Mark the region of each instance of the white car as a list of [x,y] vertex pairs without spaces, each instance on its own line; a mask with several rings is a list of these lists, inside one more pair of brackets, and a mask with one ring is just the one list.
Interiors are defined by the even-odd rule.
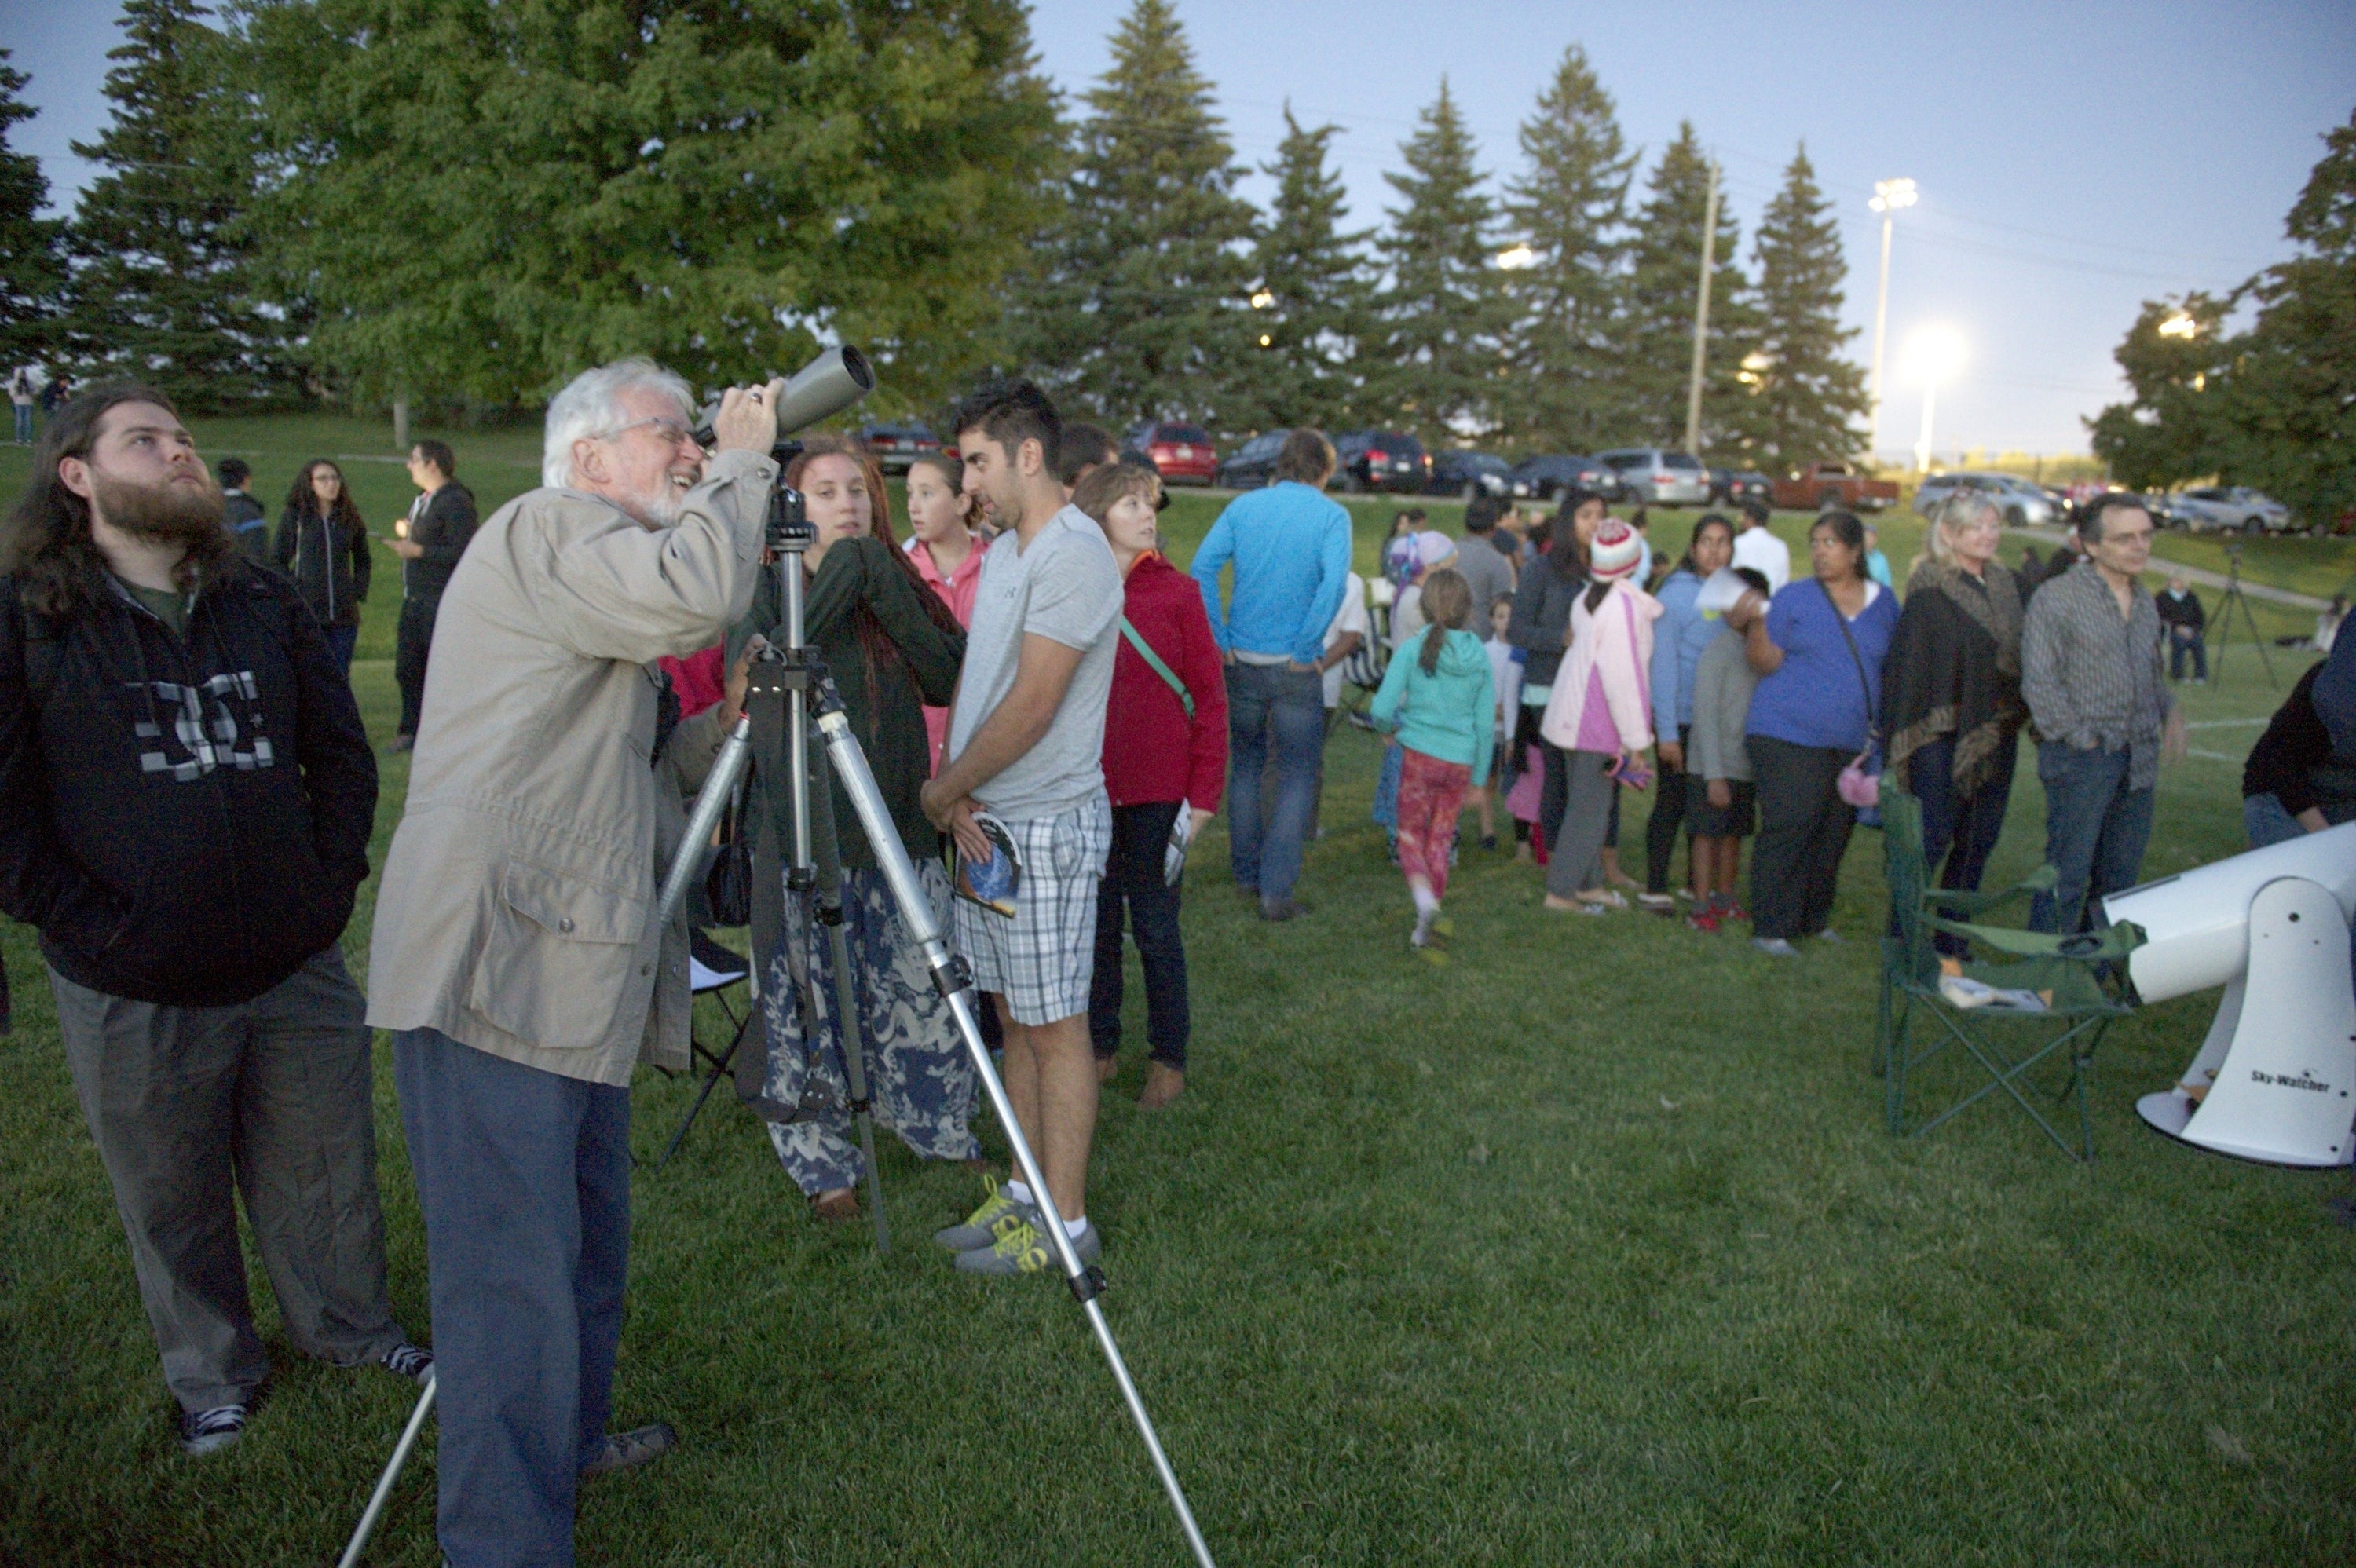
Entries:
[[2052,496],[2030,481],[2008,474],[1983,472],[1957,472],[1930,476],[1917,487],[1913,504],[1918,512],[1927,516],[1932,507],[1954,494],[1972,491],[1987,496],[2008,527],[2044,527],[2067,521]]
[[2242,486],[2201,486],[2188,489],[2169,497],[2165,504],[2169,521],[2195,532],[2236,531],[2247,534],[2287,531],[2293,525],[2288,508],[2255,490]]
[[1614,449],[1598,453],[1598,460],[1613,473],[1639,503],[1674,507],[1708,505],[1710,498],[1709,474],[1697,459],[1688,453],[1656,448]]

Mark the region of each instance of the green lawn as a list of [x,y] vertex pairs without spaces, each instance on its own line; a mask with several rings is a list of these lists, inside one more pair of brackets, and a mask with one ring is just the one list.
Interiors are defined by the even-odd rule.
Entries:
[[[1367,817],[1376,747],[1345,730],[1329,752],[1328,837],[1309,858],[1306,921],[1263,926],[1232,891],[1217,826],[1198,853],[1187,917],[1196,1019],[1189,1093],[1167,1113],[1137,1113],[1135,1051],[1105,1105],[1091,1210],[1107,1234],[1108,1314],[1223,1563],[2344,1563],[2356,1559],[2356,1315],[2348,1284],[2356,1234],[2330,1226],[2319,1202],[2350,1184],[2198,1157],[2141,1129],[2132,1100],[2174,1080],[2207,1027],[2213,994],[2151,1008],[2114,1031],[2099,1060],[2096,1165],[2072,1167],[2020,1117],[1985,1104],[1916,1144],[1890,1140],[1869,1071],[1880,848],[1858,835],[1836,923],[1851,940],[1784,965],[1647,917],[1547,919],[1532,869],[1468,846],[1452,892],[1457,962],[1437,972],[1407,956],[1408,899]],[[1184,1550],[1078,1315],[1055,1283],[998,1287],[955,1275],[921,1239],[974,1201],[974,1179],[886,1150],[883,1180],[900,1249],[878,1262],[863,1227],[817,1228],[747,1116],[722,1097],[670,1170],[637,1182],[631,1319],[619,1367],[617,1416],[677,1423],[687,1446],[656,1469],[590,1488],[579,1527],[584,1563],[645,1564],[1178,1563]],[[182,1460],[103,1177],[73,1104],[29,933],[5,931],[19,1020],[0,1064],[0,1563],[160,1564],[332,1561],[409,1405],[393,1379],[299,1361],[256,1285],[280,1374],[242,1444],[210,1463]],[[2201,755],[2163,776],[2154,874],[2239,848],[2237,763],[2278,696],[2238,650],[2224,686],[2185,692]],[[378,1090],[394,1295],[407,1325],[428,1334],[423,1243],[387,1069]],[[375,1563],[433,1563],[430,1435],[380,1531]],[[365,426],[253,429],[266,496],[313,450],[380,452]],[[530,440],[462,443],[462,471],[488,504],[530,482]],[[2041,856],[2040,795],[2025,769],[1991,881],[2024,874]],[[686,1105],[692,1085],[647,1073],[638,1084],[637,1144],[651,1155]],[[373,734],[389,735],[395,698],[381,640],[354,676]],[[402,501],[399,468],[352,464],[372,522]],[[1185,496],[1166,515],[1182,561],[1216,506]],[[406,761],[387,757],[377,858],[398,816]],[[1645,800],[1630,797],[1622,837],[1638,860]],[[1362,560],[1391,505],[1359,506]],[[1902,570],[1915,539],[1894,519],[1884,544]],[[368,892],[346,946],[364,962]]]

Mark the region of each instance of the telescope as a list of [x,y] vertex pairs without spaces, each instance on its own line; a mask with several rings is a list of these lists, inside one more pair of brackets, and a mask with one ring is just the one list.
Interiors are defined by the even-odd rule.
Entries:
[[[800,451],[790,436],[858,402],[875,388],[873,368],[858,348],[847,345],[826,350],[787,381],[776,410],[778,440],[772,455],[782,465]],[[717,396],[698,415],[694,439],[709,451],[715,445],[713,424],[720,405]]]
[[2356,823],[2352,821],[2131,889],[2102,901],[2109,922],[2133,921],[2147,936],[2128,960],[2129,976],[2144,1003],[2158,1002],[2221,985],[2225,988],[2217,1014],[2195,1059],[2174,1088],[2143,1096],[2136,1111],[2157,1131],[2192,1146],[2256,1163],[2307,1168],[2348,1167],[2356,1152],[2356,993],[2351,993],[2351,921],[2356,914]]

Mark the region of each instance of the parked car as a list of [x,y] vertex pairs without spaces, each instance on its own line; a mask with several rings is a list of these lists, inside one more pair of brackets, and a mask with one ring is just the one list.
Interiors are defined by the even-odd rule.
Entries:
[[1130,431],[1123,442],[1124,451],[1141,454],[1159,473],[1165,484],[1187,483],[1209,485],[1217,475],[1218,455],[1209,433],[1197,425],[1166,421],[1144,421]]
[[1690,453],[1649,447],[1633,449],[1617,449],[1598,453],[1598,461],[1619,476],[1626,492],[1637,502],[1648,506],[1706,506],[1710,498],[1710,482],[1707,469]]
[[1751,470],[1731,471],[1724,468],[1713,468],[1709,471],[1712,504],[1735,507],[1747,499],[1769,500],[1772,495],[1772,481],[1762,472]]
[[1430,471],[1431,460],[1417,438],[1398,432],[1365,431],[1343,435],[1334,442],[1338,462],[1335,482],[1347,493],[1377,490],[1420,494]]
[[941,443],[925,424],[913,421],[871,421],[861,426],[856,434],[886,475],[905,474],[916,457],[925,453],[940,451]]
[[1775,507],[1815,511],[1841,507],[1855,511],[1879,511],[1895,505],[1899,497],[1898,485],[1893,482],[1865,477],[1846,463],[1819,460],[1772,484],[1770,499]]
[[1965,471],[1927,476],[1916,488],[1912,507],[1925,517],[1935,504],[1957,493],[1983,494],[1996,506],[2007,527],[2063,526],[2071,519],[2068,510],[2043,488],[2028,480],[2008,474]]
[[2254,489],[2243,486],[2199,486],[2181,491],[2164,502],[2169,519],[2192,531],[2238,531],[2248,534],[2287,531],[2293,525],[2288,508]]
[[1480,494],[1502,498],[1509,495],[1511,466],[1501,457],[1478,452],[1451,450],[1433,453],[1426,488],[1429,495],[1457,496],[1468,500]]
[[1262,487],[1273,482],[1273,468],[1283,443],[1291,432],[1288,428],[1263,432],[1248,440],[1218,466],[1215,482],[1223,487],[1237,489]]
[[1614,500],[1625,498],[1627,492],[1618,476],[1595,459],[1576,455],[1543,455],[1526,460],[1512,470],[1508,477],[1508,491],[1513,499],[1556,503],[1571,488],[1588,488]]

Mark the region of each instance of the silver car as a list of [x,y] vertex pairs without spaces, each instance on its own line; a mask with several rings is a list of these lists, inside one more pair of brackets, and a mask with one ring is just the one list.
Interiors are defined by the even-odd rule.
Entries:
[[1686,453],[1653,448],[1611,450],[1598,453],[1598,460],[1613,472],[1637,502],[1648,505],[1706,506],[1710,498],[1709,473],[1697,458]]
[[2168,498],[2165,505],[2169,521],[2193,531],[2237,531],[2248,534],[2286,531],[2293,526],[2288,508],[2254,489],[2242,486],[2201,486],[2190,488]]
[[1957,493],[1985,494],[2008,527],[2042,527],[2057,525],[2066,520],[2062,509],[2050,494],[2029,481],[2012,475],[1986,472],[1958,472],[1929,476],[1914,491],[1913,508],[1925,517],[1937,503]]

